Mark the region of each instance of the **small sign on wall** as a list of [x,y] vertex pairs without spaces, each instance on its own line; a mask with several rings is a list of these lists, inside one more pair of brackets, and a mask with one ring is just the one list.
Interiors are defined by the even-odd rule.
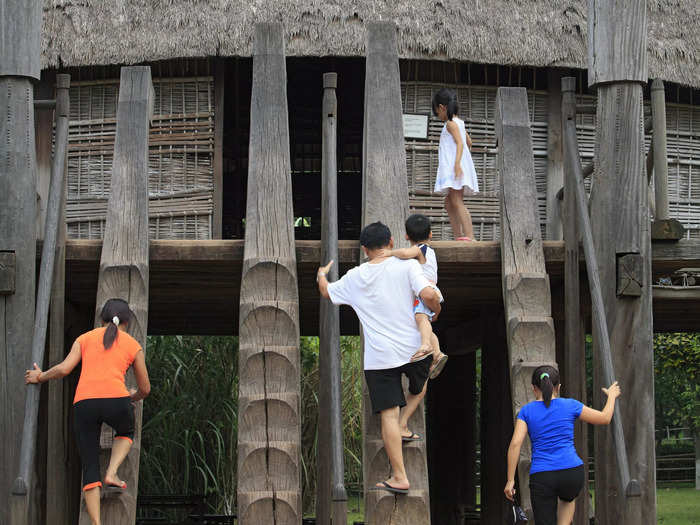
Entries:
[[404,138],[421,139],[428,139],[428,115],[412,114],[403,114],[403,122]]

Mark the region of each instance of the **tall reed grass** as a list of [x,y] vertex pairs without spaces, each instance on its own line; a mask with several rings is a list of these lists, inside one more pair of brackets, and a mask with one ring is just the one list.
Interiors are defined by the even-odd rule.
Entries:
[[[234,337],[203,337],[157,336],[148,339],[147,361],[153,389],[151,394],[144,404],[144,417],[139,489],[142,494],[161,495],[205,495],[211,512],[234,515],[236,503],[238,360],[238,340]],[[316,448],[319,430],[318,425],[318,337],[302,337],[300,341],[301,367],[301,392],[302,488],[305,513],[314,513],[316,486]],[[362,372],[359,337],[341,337],[343,385],[343,424],[345,455],[346,483],[352,487],[362,483],[362,434]]]

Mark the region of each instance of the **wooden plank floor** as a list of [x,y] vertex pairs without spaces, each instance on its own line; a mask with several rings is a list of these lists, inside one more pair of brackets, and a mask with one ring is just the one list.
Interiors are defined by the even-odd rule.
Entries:
[[[238,309],[243,240],[179,241],[151,241],[150,250],[149,334],[235,334],[238,324]],[[498,307],[502,304],[500,247],[498,242],[480,242],[470,243],[441,241],[433,243],[439,263],[439,285],[447,299],[440,324],[451,326],[475,317],[486,307]],[[66,294],[68,302],[80,309],[94,308],[101,241],[69,240],[66,244]],[[693,293],[655,290],[654,309],[655,331],[679,330],[700,331],[700,297]],[[318,321],[318,299],[315,280],[320,254],[320,241],[296,241],[300,297],[301,329],[302,335],[316,335]],[[676,243],[653,243],[653,281],[682,267],[700,267],[700,240],[686,240]],[[554,318],[561,318],[564,246],[562,241],[544,241],[544,252],[552,290]],[[342,240],[339,247],[341,275],[357,263],[359,255],[358,241]],[[341,332],[354,335],[358,330],[356,318],[349,308],[341,307]],[[585,279],[585,265],[582,264],[582,278]]]

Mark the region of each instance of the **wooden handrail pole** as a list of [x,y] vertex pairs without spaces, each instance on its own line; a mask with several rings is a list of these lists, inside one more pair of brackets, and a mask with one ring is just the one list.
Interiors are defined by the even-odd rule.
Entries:
[[[574,186],[576,202],[577,216],[581,230],[591,297],[593,323],[601,335],[599,343],[600,351],[599,359],[602,365],[604,380],[605,384],[611,384],[614,380],[614,373],[610,345],[610,341],[605,314],[600,278],[598,272],[590,219],[588,215],[586,199],[578,152],[575,124],[575,120],[565,120],[564,125],[565,160],[568,169],[574,173],[576,182]],[[641,494],[639,484],[635,479],[631,479],[622,424],[622,418],[619,405],[612,420],[612,429],[620,481],[626,496],[637,496]]]
[[665,98],[664,85],[660,79],[656,79],[652,82],[651,93],[651,101],[653,125],[653,129],[652,144],[654,153],[653,157],[655,196],[655,212],[654,217],[658,220],[665,220],[669,218],[668,177],[667,150],[666,125]]
[[[342,401],[339,308],[327,299],[320,298],[319,338],[319,369],[320,375],[319,398],[319,416],[317,510],[316,517],[319,524],[338,524],[347,522],[347,494],[344,483],[344,456],[342,422]],[[338,280],[338,229],[337,206],[337,101],[336,97],[337,73],[325,73],[323,78],[322,125],[322,200],[321,265],[335,261],[329,272],[329,281]]]
[[[49,306],[51,295],[60,211],[64,189],[65,167],[65,160],[67,152],[69,103],[68,92],[70,81],[70,75],[57,75],[57,88],[58,94],[55,114],[56,130],[56,141],[51,173],[51,178],[43,244],[35,313],[35,319],[32,343],[32,363],[43,364],[44,358]],[[25,413],[19,462],[19,473],[13,485],[12,492],[17,495],[25,495],[31,483],[36,445],[36,438],[38,419],[40,385],[27,385],[27,393],[25,403]]]

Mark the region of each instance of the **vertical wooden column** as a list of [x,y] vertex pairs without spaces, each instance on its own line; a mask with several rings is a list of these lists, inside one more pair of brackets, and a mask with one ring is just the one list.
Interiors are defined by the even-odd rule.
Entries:
[[40,51],[41,3],[18,0],[0,0],[0,290],[0,426],[3,430],[3,445],[0,449],[0,508],[5,519],[9,519],[9,508],[17,503],[20,514],[26,513],[26,497],[10,497],[10,490],[17,471],[27,389],[24,384],[24,371],[31,366],[31,344],[34,321],[36,268],[36,161],[32,80],[38,80],[40,76]]
[[[603,316],[609,333],[613,367],[625,395],[620,402],[630,475],[638,480],[641,487],[641,498],[627,497],[619,479],[611,429],[607,427],[596,427],[596,512],[598,523],[621,525],[656,522],[654,421],[650,230],[645,173],[642,86],[647,79],[646,0],[615,1],[611,0],[592,0],[589,4],[589,85],[597,87],[598,94],[595,166],[590,204],[592,233],[600,278],[604,308]],[[600,358],[594,368],[594,405],[601,406],[605,399],[600,390],[604,372]],[[600,331],[594,323],[593,338],[596,349],[602,344]]]
[[652,140],[647,161],[647,175],[651,178],[651,167],[653,162],[654,190],[654,220],[651,226],[651,239],[668,240],[678,240],[682,238],[685,232],[683,225],[676,219],[670,218],[669,211],[668,178],[667,137],[664,84],[660,79],[656,79],[652,82],[651,93],[651,101],[653,129]]
[[[69,475],[67,467],[68,459],[67,450],[68,442],[71,438],[68,426],[68,414],[65,409],[64,396],[64,381],[50,381],[48,385],[48,411],[47,420],[48,434],[46,476],[47,480],[46,495],[46,515],[62,523],[70,522],[68,511],[67,499],[76,495],[68,493],[66,480]],[[49,312],[48,343],[48,365],[53,366],[61,362],[65,355],[65,250],[66,228],[65,216],[66,196],[66,177],[64,177],[61,193],[61,201],[59,213],[54,265],[54,275]],[[70,75],[56,75],[56,116],[70,118],[69,97]],[[64,174],[67,173],[67,143],[64,159]]]
[[[120,298],[128,302],[134,315],[128,326],[128,332],[140,343],[145,353],[148,320],[149,264],[148,193],[148,154],[149,122],[152,114],[154,97],[150,66],[134,66],[121,69],[112,175],[96,296],[95,326],[101,326],[100,312],[109,298]],[[102,505],[102,523],[106,525],[132,525],[135,520],[141,438],[142,401],[135,406],[135,429],[134,442],[126,459],[120,468],[120,477],[127,483],[128,489],[104,499]],[[103,450],[101,456],[102,469],[106,468],[110,455],[111,439],[106,439],[104,430],[102,442],[110,447]],[[81,510],[80,525],[88,525],[90,521],[83,504]],[[127,375],[127,388],[133,388],[137,385],[131,369]]]
[[300,478],[300,371],[297,273],[294,239],[286,80],[283,28],[278,24],[255,24],[248,183],[244,255],[240,299],[239,342],[238,518],[240,525],[297,525],[302,517]]
[[[379,221],[390,227],[396,246],[404,246],[404,223],[408,213],[408,187],[402,121],[402,110],[396,29],[395,23],[378,22],[367,24],[367,32],[363,148],[363,177],[362,226]],[[388,492],[368,490],[377,482],[390,477],[390,465],[383,446],[379,416],[372,413],[371,405],[365,384],[363,399],[363,463],[365,502],[365,521],[370,525],[383,525],[389,523],[400,525],[421,525],[430,523],[429,494],[425,442],[405,443],[403,450],[405,466],[411,486],[410,494],[395,496]],[[422,403],[408,424],[413,431],[424,435],[425,421]]]
[[482,315],[484,322],[484,338],[481,357],[481,435],[481,522],[485,524],[496,524],[507,523],[506,519],[512,514],[503,492],[506,480],[507,464],[507,451],[513,430],[512,408],[507,337],[505,320],[502,309],[499,311],[485,311]]
[[[531,375],[535,367],[545,364],[555,365],[555,337],[552,317],[549,281],[546,271],[536,202],[537,197],[534,172],[534,161],[527,103],[526,88],[498,88],[496,104],[496,127],[499,150],[497,163],[500,175],[502,232],[501,241],[502,281],[509,353],[513,417],[528,402],[534,399],[531,386]],[[519,487],[522,507],[531,514],[528,485],[530,461],[530,440],[522,447],[518,468]]]
[[[577,218],[575,187],[578,183],[575,172],[569,168],[567,163],[564,173],[565,180],[564,189],[564,239],[565,243],[564,308],[564,349],[565,355],[563,373],[563,395],[586,403],[586,374],[584,318],[581,311],[580,294],[580,265],[579,242],[580,234]],[[588,438],[587,426],[579,421],[575,425],[574,437],[577,453],[584,463],[585,475],[585,489],[577,500],[574,525],[588,525],[588,494]],[[576,80],[573,76],[561,79],[562,104],[561,109],[561,120],[575,120],[575,96]]]
[[546,222],[546,237],[550,240],[559,240],[563,238],[562,219],[560,212],[560,204],[557,195],[564,184],[563,151],[562,142],[561,107],[561,83],[562,73],[560,69],[549,68],[547,72],[548,76],[548,109],[547,162],[546,211],[547,215]]
[[216,58],[214,62],[214,99],[215,103],[214,114],[214,148],[213,167],[214,177],[212,229],[212,239],[222,239],[223,219],[223,143],[224,139],[225,101],[225,88],[226,66],[225,58]]
[[[317,504],[316,521],[320,525],[347,523],[347,495],[344,484],[344,458],[342,416],[342,400],[339,309],[323,296],[320,300],[319,341],[319,410],[318,461]],[[338,280],[337,153],[337,101],[336,97],[337,73],[325,73],[323,77],[322,132],[322,198],[321,261],[322,266],[331,260],[337,261],[330,269],[329,281]]]

